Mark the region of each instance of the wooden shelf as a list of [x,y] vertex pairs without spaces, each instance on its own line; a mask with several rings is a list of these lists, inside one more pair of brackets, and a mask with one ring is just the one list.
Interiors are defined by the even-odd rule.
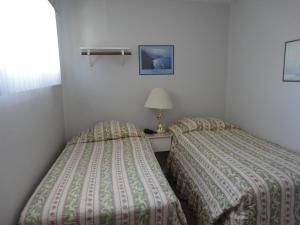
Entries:
[[89,57],[89,61],[91,68],[93,65],[92,56],[121,56],[121,60],[122,66],[124,63],[124,56],[127,56],[132,54],[129,48],[125,47],[80,47],[81,55],[87,56]]
[[[86,52],[81,52],[81,55],[122,55],[122,52],[112,52],[107,51],[103,52],[90,52],[90,54],[89,54]],[[129,52],[124,52],[124,55],[130,55],[133,53]]]
[[80,48],[81,52],[81,55],[131,55],[131,52],[129,48],[125,47],[82,47]]

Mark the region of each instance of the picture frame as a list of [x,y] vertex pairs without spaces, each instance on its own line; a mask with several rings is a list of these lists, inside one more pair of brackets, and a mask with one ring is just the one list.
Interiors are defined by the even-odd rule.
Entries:
[[282,80],[284,81],[282,82],[300,82],[300,39],[296,39],[298,40],[294,40],[285,42],[284,59],[283,76]]
[[174,45],[140,45],[138,46],[139,58],[139,74],[142,75],[174,75]]

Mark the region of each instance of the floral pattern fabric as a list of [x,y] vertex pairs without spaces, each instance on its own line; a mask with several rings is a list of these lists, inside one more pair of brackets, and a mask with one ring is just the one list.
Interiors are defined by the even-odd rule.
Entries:
[[95,142],[97,134],[93,138],[88,132],[72,140],[66,147],[46,176],[33,194],[20,216],[19,225],[126,225],[185,225],[186,221],[179,202],[166,180],[152,151],[149,140],[144,137],[131,137]]
[[92,129],[90,129],[82,132],[79,136],[75,136],[71,141],[72,144],[79,142],[83,143],[100,141],[111,140],[129,137],[145,137],[144,133],[133,124],[132,123],[113,120],[109,121],[98,122]]
[[255,137],[242,130],[233,128],[213,131],[194,131],[175,135],[176,140],[168,159],[168,166],[177,183],[177,187],[182,197],[188,200],[189,204],[199,219],[199,224],[205,225],[218,224],[253,225],[300,225],[300,155],[279,146]]
[[231,124],[227,123],[220,119],[215,118],[191,117],[188,117],[181,119],[174,122],[169,128],[169,130],[175,134],[179,134],[194,131],[196,130],[201,131],[205,130],[210,131],[221,130],[234,128],[235,127]]

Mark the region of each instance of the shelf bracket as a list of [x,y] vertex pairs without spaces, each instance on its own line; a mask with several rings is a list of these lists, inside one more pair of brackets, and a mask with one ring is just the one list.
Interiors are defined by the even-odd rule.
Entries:
[[87,49],[87,53],[89,61],[90,68],[91,67],[93,67],[92,57],[91,54],[91,50],[89,49]]
[[125,52],[123,48],[121,51],[121,64],[123,67],[125,60]]

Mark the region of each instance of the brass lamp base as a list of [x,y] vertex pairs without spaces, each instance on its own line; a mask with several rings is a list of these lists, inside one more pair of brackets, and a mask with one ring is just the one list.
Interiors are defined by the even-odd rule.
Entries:
[[164,127],[160,122],[157,126],[156,132],[159,134],[165,133],[166,131]]
[[159,110],[156,115],[157,121],[157,127],[156,132],[159,134],[165,133],[166,131],[166,130],[163,125],[162,121],[163,117],[163,112],[160,110]]

